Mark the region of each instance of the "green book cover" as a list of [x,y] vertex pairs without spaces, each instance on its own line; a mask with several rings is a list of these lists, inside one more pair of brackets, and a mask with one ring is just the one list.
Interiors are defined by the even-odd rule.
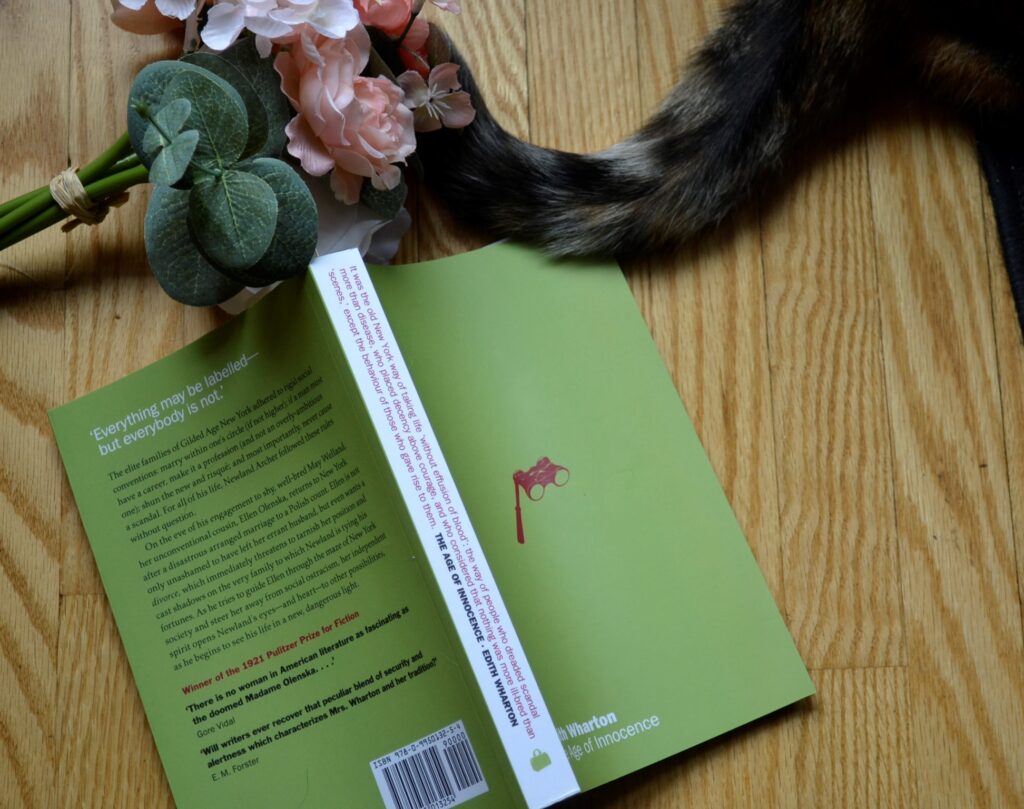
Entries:
[[355,251],[321,257],[307,276],[285,284],[226,326],[135,374],[51,412],[51,421],[176,802],[180,807],[334,805],[398,808],[544,806],[706,740],[812,693],[810,682],[617,267],[552,262],[523,247],[497,245],[449,260],[367,271]]

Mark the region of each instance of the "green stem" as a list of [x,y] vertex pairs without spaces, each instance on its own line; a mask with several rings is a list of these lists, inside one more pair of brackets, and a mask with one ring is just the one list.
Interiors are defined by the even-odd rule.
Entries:
[[[134,185],[144,182],[148,179],[148,171],[142,164],[123,171],[103,177],[84,187],[86,192],[91,199],[101,203],[107,198],[115,195]],[[67,214],[51,200],[50,205],[39,212],[35,216],[4,235],[0,239],[0,251],[66,218]]]
[[42,187],[24,194],[5,203],[0,206],[0,218],[24,204],[36,196],[42,194],[48,195],[48,187]]
[[108,173],[112,174],[141,164],[141,159],[137,154],[134,153],[120,160],[111,167]]
[[128,133],[125,132],[109,147],[94,160],[81,169],[78,174],[83,185],[87,185],[105,173],[107,169],[124,157],[132,153]]
[[[53,205],[48,184],[34,190],[0,206],[0,238],[5,238],[23,223],[33,220]],[[138,157],[132,153],[127,131],[98,157],[77,173],[84,186],[110,175],[111,168],[121,170],[138,164]]]
[[34,217],[54,203],[48,189],[45,187],[29,195],[29,199],[13,210],[0,217],[0,237],[24,222]]
[[148,181],[148,169],[141,164],[102,178],[84,187],[90,198],[97,200],[116,194],[130,187]]

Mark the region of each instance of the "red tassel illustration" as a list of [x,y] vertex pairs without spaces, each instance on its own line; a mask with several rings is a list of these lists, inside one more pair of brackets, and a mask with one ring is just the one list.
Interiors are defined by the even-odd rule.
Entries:
[[520,544],[525,544],[525,536],[522,518],[520,498],[520,488],[524,491],[528,499],[535,502],[542,499],[548,486],[553,485],[560,488],[569,481],[569,470],[565,467],[554,463],[546,456],[540,459],[534,466],[525,471],[516,471],[513,475],[515,491],[515,503],[517,539]]

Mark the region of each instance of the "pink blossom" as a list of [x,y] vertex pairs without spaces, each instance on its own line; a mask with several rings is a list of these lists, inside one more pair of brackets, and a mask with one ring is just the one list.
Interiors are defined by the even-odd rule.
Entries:
[[432,3],[437,7],[442,10],[450,12],[454,14],[461,14],[461,9],[458,0],[432,0]]
[[220,0],[210,10],[202,35],[203,42],[213,50],[223,50],[232,44],[244,28],[256,33],[256,43],[261,55],[268,56],[273,42],[293,41],[308,27],[318,34],[335,39],[342,37],[360,22],[352,0]]
[[155,34],[174,30],[181,27],[183,21],[195,10],[197,0],[110,0],[113,10],[111,18],[114,23],[123,29],[137,34]]
[[413,0],[354,0],[360,16],[364,25],[375,27],[393,36],[398,36],[404,31],[409,22],[412,12]]
[[414,71],[406,71],[396,78],[405,93],[404,105],[415,111],[415,131],[432,131],[442,127],[459,128],[467,126],[476,117],[469,95],[461,89],[457,79],[458,65],[451,63],[443,63],[432,68],[426,83],[420,74]]
[[282,79],[282,88],[299,114],[285,127],[289,138],[288,150],[309,174],[319,177],[331,171],[331,184],[336,196],[349,205],[358,201],[363,179],[368,177],[376,188],[388,189],[396,187],[402,177],[398,165],[416,148],[412,112],[402,104],[402,91],[388,79],[363,78],[358,75],[367,64],[370,46],[368,33],[358,25],[343,40],[302,36],[301,45],[279,53],[274,64]]

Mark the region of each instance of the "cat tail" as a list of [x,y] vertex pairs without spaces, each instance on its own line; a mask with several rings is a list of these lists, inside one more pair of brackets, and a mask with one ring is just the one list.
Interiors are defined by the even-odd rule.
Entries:
[[428,182],[458,218],[488,233],[539,244],[555,255],[628,254],[667,248],[720,221],[746,195],[756,181],[776,170],[785,156],[847,99],[850,77],[857,74],[871,41],[867,15],[872,3],[816,3],[803,0],[742,0],[698,53],[688,73],[649,122],[629,139],[594,155],[579,155],[536,147],[512,136],[490,115],[464,61],[453,49],[453,60],[461,65],[460,78],[477,108],[476,120],[463,130],[442,130],[419,138]]

